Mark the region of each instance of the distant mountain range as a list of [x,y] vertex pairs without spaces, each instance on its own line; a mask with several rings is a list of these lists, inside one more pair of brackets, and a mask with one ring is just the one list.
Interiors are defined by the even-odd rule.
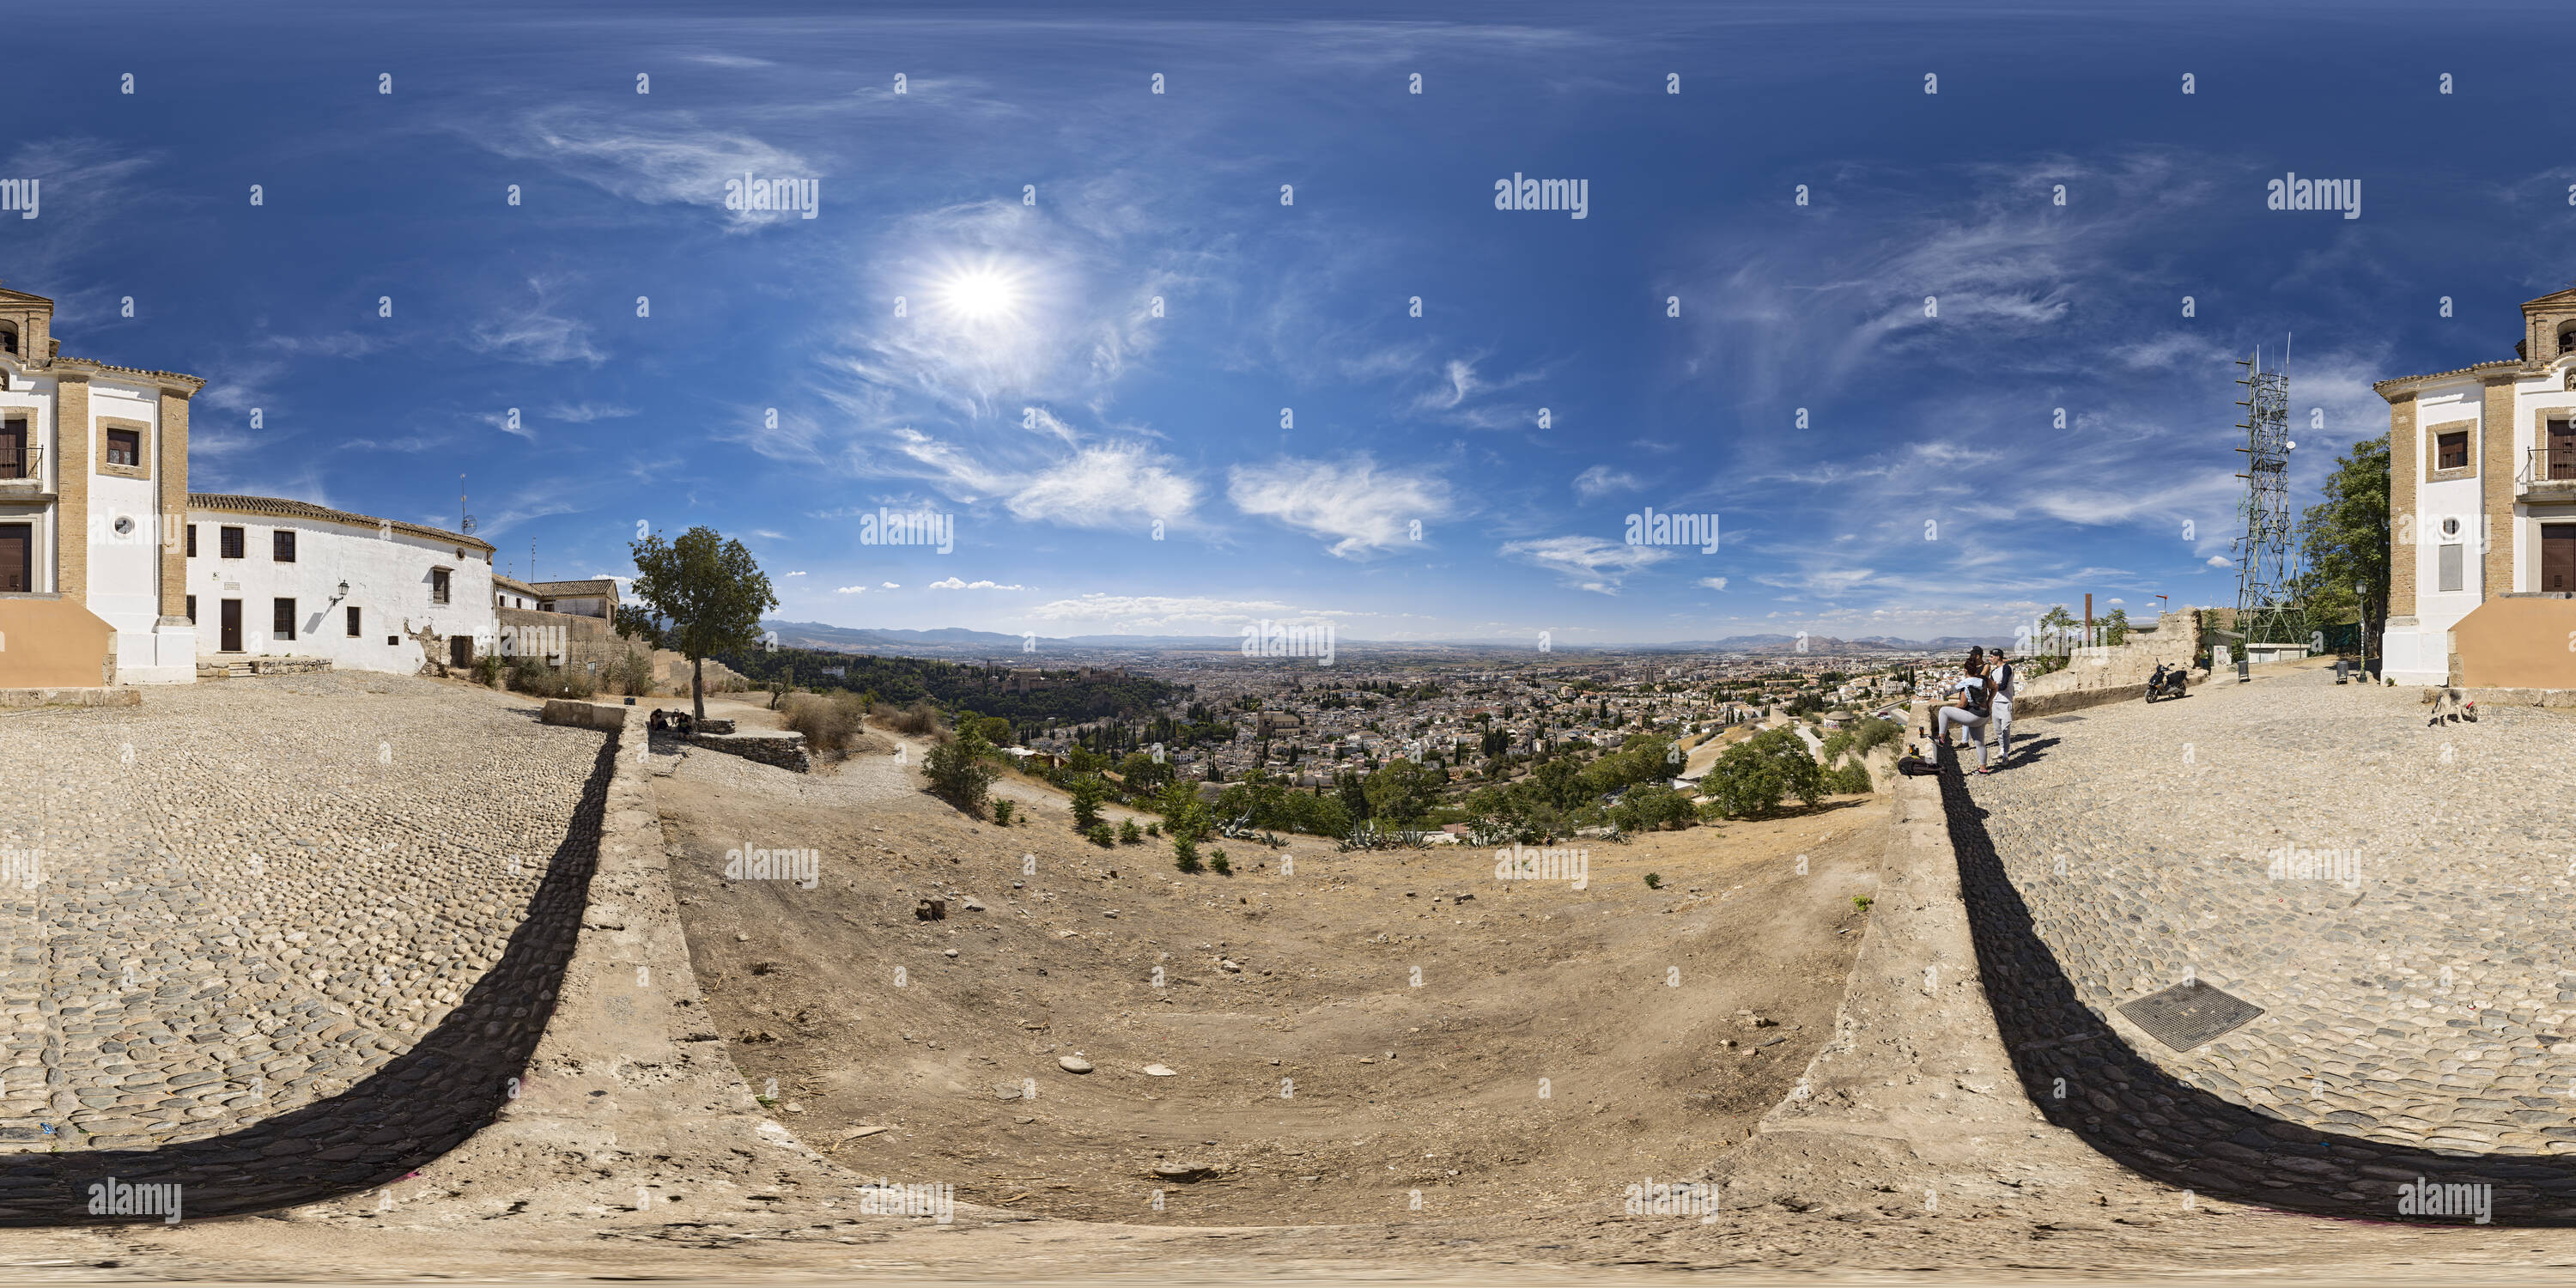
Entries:
[[[924,630],[847,628],[816,622],[764,621],[780,646],[855,653],[943,657],[999,657],[1023,652],[1031,637],[959,628]],[[1059,655],[1076,652],[1183,652],[1234,651],[1240,648],[1240,635],[1082,635],[1069,637],[1033,637],[1037,653]],[[1944,637],[1919,641],[1881,636],[1848,640],[1810,634],[1805,651],[1811,654],[1960,654],[1973,646],[1996,647],[2010,645],[2009,637]],[[1795,635],[1762,634],[1683,642],[1623,645],[1558,645],[1556,651],[1568,653],[1647,653],[1702,652],[1792,655],[1800,650]],[[1527,653],[1529,645],[1482,642],[1375,641],[1345,639],[1336,642],[1336,650],[1357,653]]]

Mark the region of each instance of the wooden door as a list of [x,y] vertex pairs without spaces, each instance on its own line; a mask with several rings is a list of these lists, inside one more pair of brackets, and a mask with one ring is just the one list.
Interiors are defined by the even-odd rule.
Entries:
[[472,642],[470,636],[459,635],[450,637],[451,666],[459,668],[471,667],[472,663]]
[[2576,479],[2576,423],[2557,421],[2548,423],[2546,468],[2542,476],[2546,480],[2565,480]]
[[22,593],[32,590],[33,524],[8,524],[0,526],[0,592]]
[[27,421],[13,421],[0,422],[0,479],[18,479],[26,476],[24,451],[27,445]]
[[242,652],[242,601],[238,599],[226,599],[221,602],[220,649],[225,652]]
[[2542,525],[2540,590],[2545,591],[2576,592],[2576,523],[2554,523]]

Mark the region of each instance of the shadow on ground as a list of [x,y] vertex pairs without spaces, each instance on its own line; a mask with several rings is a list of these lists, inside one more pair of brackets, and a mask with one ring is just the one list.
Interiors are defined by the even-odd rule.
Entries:
[[523,919],[501,956],[442,1022],[372,1075],[340,1095],[261,1120],[241,1132],[147,1150],[73,1150],[0,1156],[0,1226],[125,1224],[149,1217],[89,1214],[91,1185],[112,1179],[126,1185],[179,1183],[185,1218],[242,1215],[346,1197],[397,1180],[437,1159],[493,1121],[546,1029],[587,905],[617,744],[613,737],[601,747],[572,818]]
[[[2576,1225],[2576,1162],[2547,1156],[2449,1153],[2339,1135],[2274,1118],[2180,1081],[2132,1049],[2099,1013],[2082,1003],[2048,947],[2035,932],[2028,907],[2006,873],[1952,749],[1942,748],[1942,799],[1982,976],[2003,1039],[2031,1101],[2054,1123],[2077,1134],[2113,1161],[2155,1179],[2213,1197],[2310,1213],[2402,1220],[2399,1187],[2419,1181],[2446,1185],[2490,1185],[2493,1221],[2511,1225]],[[2576,1118],[2566,1118],[2543,1133],[2576,1140]],[[2426,1215],[2429,1221],[2457,1223],[2468,1216]]]

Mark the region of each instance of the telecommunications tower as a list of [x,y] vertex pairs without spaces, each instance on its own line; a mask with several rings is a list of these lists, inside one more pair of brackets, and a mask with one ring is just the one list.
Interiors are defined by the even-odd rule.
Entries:
[[2258,347],[2251,358],[2237,361],[2244,374],[2237,383],[2247,392],[2238,405],[2246,410],[2240,428],[2247,432],[2247,445],[2236,449],[2248,457],[2243,474],[2249,485],[2242,504],[2243,528],[2237,540],[2237,627],[2246,643],[2304,641],[2303,615],[2294,601],[2293,531],[2286,472],[2292,442],[2288,439],[2286,362],[2282,370],[2266,370]]

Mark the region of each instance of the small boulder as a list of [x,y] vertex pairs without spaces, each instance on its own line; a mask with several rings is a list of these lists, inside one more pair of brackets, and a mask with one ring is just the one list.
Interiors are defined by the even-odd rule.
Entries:
[[1159,1063],[1146,1065],[1142,1072],[1149,1076],[1162,1077],[1176,1076],[1176,1072],[1168,1067]]
[[1065,1071],[1076,1074],[1086,1074],[1093,1071],[1095,1067],[1092,1062],[1077,1055],[1065,1055],[1058,1058],[1058,1066]]

